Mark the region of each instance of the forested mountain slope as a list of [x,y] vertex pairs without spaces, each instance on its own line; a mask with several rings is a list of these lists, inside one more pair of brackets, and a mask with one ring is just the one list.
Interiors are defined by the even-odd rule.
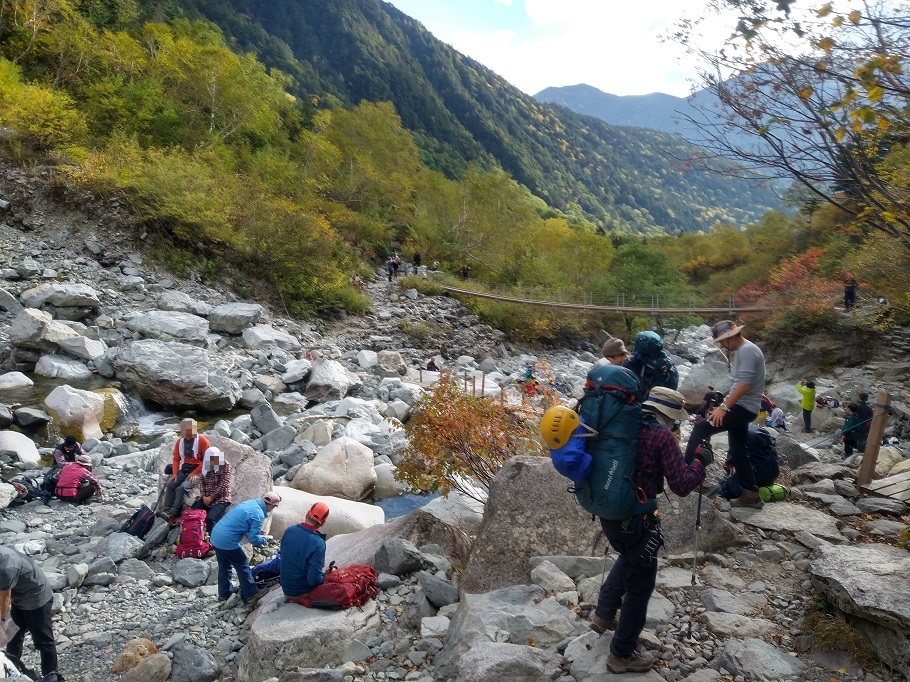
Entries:
[[165,10],[208,19],[219,25],[239,51],[254,51],[267,64],[292,76],[297,95],[317,95],[322,103],[357,104],[360,100],[393,102],[405,126],[414,133],[425,163],[456,178],[473,162],[485,167],[499,164],[518,181],[555,208],[594,219],[604,230],[619,229],[647,232],[707,230],[719,220],[743,225],[778,204],[771,191],[723,175],[693,170],[675,160],[690,158],[693,149],[677,137],[642,129],[617,128],[563,108],[544,104],[518,90],[493,72],[436,39],[422,25],[380,0],[187,0]]

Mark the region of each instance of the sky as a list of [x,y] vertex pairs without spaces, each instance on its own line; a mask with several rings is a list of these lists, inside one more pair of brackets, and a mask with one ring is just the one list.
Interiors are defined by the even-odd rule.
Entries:
[[[419,21],[438,38],[488,67],[531,96],[547,87],[585,83],[615,95],[640,95],[658,92],[685,97],[691,92],[695,69],[682,47],[660,39],[684,16],[692,16],[704,3],[697,0],[483,0],[388,0],[401,11]],[[708,38],[719,47],[733,25],[718,20],[706,29]]]

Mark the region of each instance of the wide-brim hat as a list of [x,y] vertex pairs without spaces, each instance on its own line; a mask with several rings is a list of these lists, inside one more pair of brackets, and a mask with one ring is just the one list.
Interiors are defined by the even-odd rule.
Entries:
[[711,327],[713,339],[716,342],[726,339],[741,333],[744,328],[744,325],[736,325],[732,320],[722,320]]
[[91,467],[93,464],[90,456],[86,454],[80,454],[75,458],[75,462],[85,467]]
[[680,392],[663,387],[656,386],[652,388],[648,398],[641,404],[644,406],[650,406],[665,415],[676,421],[682,421],[687,420],[689,416],[684,407],[684,397]]
[[629,351],[626,348],[622,340],[618,338],[609,338],[604,344],[602,348],[602,355],[606,358],[625,355],[626,356],[630,355]]

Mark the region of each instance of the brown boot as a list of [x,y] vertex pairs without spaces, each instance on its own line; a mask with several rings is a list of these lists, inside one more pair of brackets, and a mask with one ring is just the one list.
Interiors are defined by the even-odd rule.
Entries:
[[622,658],[616,656],[610,651],[607,660],[607,667],[609,671],[615,674],[646,672],[650,670],[657,658],[652,654],[643,655],[634,650],[629,656]]
[[602,635],[606,631],[615,631],[618,625],[618,621],[615,617],[611,619],[604,619],[592,613],[589,624],[590,629]]
[[731,501],[731,506],[736,507],[743,507],[759,509],[763,507],[764,503],[759,495],[758,491],[754,491],[743,489],[741,496]]

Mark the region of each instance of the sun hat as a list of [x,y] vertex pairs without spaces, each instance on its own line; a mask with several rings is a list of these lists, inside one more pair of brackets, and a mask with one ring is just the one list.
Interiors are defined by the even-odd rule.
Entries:
[[92,467],[92,461],[90,456],[86,454],[80,454],[75,458],[75,462],[83,466]]
[[680,392],[663,387],[657,386],[652,388],[647,400],[643,401],[642,406],[650,406],[659,411],[663,414],[677,421],[682,421],[688,419],[688,413],[683,409],[684,405],[684,397]]
[[714,342],[726,339],[741,333],[744,325],[737,326],[732,320],[722,320],[711,327]]
[[602,355],[606,358],[625,355],[630,355],[629,351],[626,348],[622,340],[618,338],[609,338],[604,344],[602,350]]
[[265,494],[262,499],[266,504],[274,506],[278,505],[281,501],[281,497],[277,492],[271,491]]

